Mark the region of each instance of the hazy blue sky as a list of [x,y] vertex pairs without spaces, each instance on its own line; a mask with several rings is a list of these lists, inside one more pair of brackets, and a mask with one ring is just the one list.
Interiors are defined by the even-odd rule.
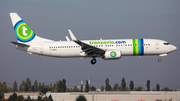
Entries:
[[178,0],[125,0],[104,0],[100,1],[94,0],[87,1],[83,0],[47,0],[0,0],[0,35],[1,33],[0,42],[0,82],[7,82],[8,86],[12,86],[15,79],[18,83],[18,85],[29,76],[33,84],[35,79],[39,82],[45,82],[45,84],[53,83],[64,78],[67,80],[67,87],[74,87],[74,85],[80,85],[81,76],[83,76],[84,82],[88,79],[89,74],[91,77],[91,85],[96,87],[98,86],[105,85],[105,80],[108,76],[112,87],[116,83],[121,84],[122,77],[125,77],[128,88],[130,80],[134,80],[135,86],[142,86],[146,89],[146,83],[149,78],[151,82],[151,88],[155,88],[155,84],[159,83],[162,88],[167,87],[175,89],[180,89],[180,59],[179,61],[180,51],[179,49],[165,57],[162,57],[162,62],[158,62],[158,56],[144,56],[140,58],[136,56],[123,57],[119,60],[113,61],[103,60],[100,58],[97,59],[97,63],[91,66],[90,62],[91,58],[82,59],[78,58],[55,58],[36,55],[31,55],[25,52],[16,49],[14,45],[8,41],[16,41],[15,33],[10,19],[9,12],[17,12],[19,15],[38,36],[58,41],[59,40],[65,40],[65,36],[69,36],[68,29],[71,29],[77,38],[81,40],[90,39],[88,40],[101,38],[105,39],[122,38],[128,39],[129,38],[149,38],[166,40],[179,48],[180,46],[179,42],[180,34],[180,1]]

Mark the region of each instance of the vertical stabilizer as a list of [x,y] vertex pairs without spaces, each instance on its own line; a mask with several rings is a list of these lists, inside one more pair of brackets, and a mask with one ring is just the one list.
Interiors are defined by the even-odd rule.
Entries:
[[35,42],[33,43],[37,42],[52,41],[44,38],[42,38],[37,36],[29,27],[18,15],[17,13],[10,13],[11,20],[13,25],[16,36],[19,43],[30,43]]

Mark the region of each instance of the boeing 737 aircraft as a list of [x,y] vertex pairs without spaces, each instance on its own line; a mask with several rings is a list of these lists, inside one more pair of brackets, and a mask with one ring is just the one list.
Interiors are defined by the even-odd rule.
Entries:
[[66,37],[67,41],[55,41],[43,38],[36,35],[28,26],[17,14],[18,13],[10,13],[10,15],[15,32],[17,38],[17,42],[11,41],[11,43],[15,44],[17,49],[28,52],[28,53],[32,54],[37,54],[47,56],[63,58],[78,57],[89,57],[94,58],[91,60],[91,64],[95,64],[97,59],[95,58],[100,57],[105,60],[115,60],[119,59],[123,56],[134,56],[153,55],[157,55],[159,56],[158,61],[161,61],[161,56],[167,56],[167,54],[172,52],[176,50],[177,48],[166,41],[154,39],[116,39],[102,40],[104,39],[96,40],[78,40],[71,31],[72,30],[68,30],[72,40],[71,42],[67,36]]

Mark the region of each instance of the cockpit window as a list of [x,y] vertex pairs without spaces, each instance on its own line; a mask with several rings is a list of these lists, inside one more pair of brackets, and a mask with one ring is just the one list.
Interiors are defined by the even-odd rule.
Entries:
[[164,43],[164,45],[169,45],[171,43]]

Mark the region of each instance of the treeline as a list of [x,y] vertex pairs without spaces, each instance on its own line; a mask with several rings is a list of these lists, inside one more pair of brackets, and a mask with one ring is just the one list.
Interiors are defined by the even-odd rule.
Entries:
[[[114,84],[114,85],[112,88],[110,84],[109,85],[109,80],[107,77],[105,81],[106,86],[104,88],[103,84],[101,87],[101,91],[143,91],[143,88],[144,87],[140,86],[134,87],[134,83],[133,80],[130,81],[129,86],[129,88],[126,84],[124,76],[121,81],[121,85],[119,87],[118,83]],[[170,89],[167,87],[162,88],[164,89],[160,89],[160,86],[157,82],[156,87],[156,89],[152,89],[152,91],[175,91],[177,90]],[[146,87],[146,89],[144,91],[150,91],[150,80],[147,80]]]
[[0,91],[5,93],[12,92],[18,92],[16,91],[21,92],[42,92],[44,93],[48,91],[57,92],[66,92],[66,81],[65,79],[57,81],[55,81],[57,82],[53,84],[51,83],[47,85],[43,84],[45,83],[38,82],[36,79],[33,84],[34,85],[31,85],[31,81],[30,78],[27,78],[26,81],[22,80],[22,82],[19,87],[19,90],[18,87],[17,83],[15,80],[13,85],[11,89],[11,87],[7,87],[6,82],[1,83],[0,81]]
[[[39,92],[46,93],[47,91],[56,92],[83,92],[96,91],[96,87],[92,86],[90,87],[87,80],[86,81],[85,89],[83,89],[83,85],[79,88],[76,86],[73,87],[75,88],[67,88],[66,83],[66,79],[64,79],[57,81],[53,84],[51,83],[47,85],[43,84],[45,83],[38,82],[36,79],[33,84],[34,85],[30,85],[32,84],[30,78],[27,78],[26,81],[22,80],[22,82],[19,87],[19,90],[17,84],[17,83],[15,80],[12,87],[7,87],[6,82],[0,83],[0,91],[5,93],[10,92]],[[122,78],[120,85],[117,82],[112,88],[111,86],[109,82],[110,82],[108,78],[106,78],[105,82],[105,86],[102,85],[100,89],[102,91],[143,91],[143,87],[141,86],[134,87],[134,83],[132,79],[129,84],[129,85],[130,86],[126,85],[125,78]],[[168,89],[170,88],[166,87],[162,89],[160,89],[160,86],[157,82],[156,89],[152,89],[152,91],[173,91],[173,89]],[[147,80],[146,87],[147,87],[145,91],[150,91],[150,80]]]
[[[143,87],[141,86],[139,86],[135,87],[134,84],[133,80],[130,81],[129,86],[129,88],[126,84],[124,76],[121,81],[121,83],[119,86],[118,83],[114,84],[114,85],[112,88],[110,84],[109,85],[109,80],[110,79],[106,78],[105,83],[106,84],[104,88],[103,84],[101,87],[101,91],[143,91]],[[147,80],[146,87],[148,88],[144,91],[150,91],[150,80]],[[153,91],[160,91],[160,86],[158,83],[156,86],[156,89],[153,89]],[[168,91],[171,91],[171,89],[168,89]],[[163,88],[162,91],[164,90]]]
[[47,96],[43,97],[42,96],[38,96],[37,99],[31,99],[31,97],[29,96],[26,98],[25,98],[21,95],[17,95],[16,93],[12,93],[14,94],[10,95],[8,99],[2,98],[1,97],[0,101],[53,101],[52,97],[50,94],[47,98]]
[[[51,95],[48,96],[50,97],[45,96],[45,97],[40,96],[39,95],[37,99],[32,98],[32,100],[30,96],[29,96],[26,98],[25,98],[21,95],[16,95],[18,94],[14,93],[11,95],[10,96],[8,99],[2,98],[0,98],[0,101],[53,101],[53,100]],[[76,97],[75,101],[87,101],[86,97],[84,95],[80,95]]]

